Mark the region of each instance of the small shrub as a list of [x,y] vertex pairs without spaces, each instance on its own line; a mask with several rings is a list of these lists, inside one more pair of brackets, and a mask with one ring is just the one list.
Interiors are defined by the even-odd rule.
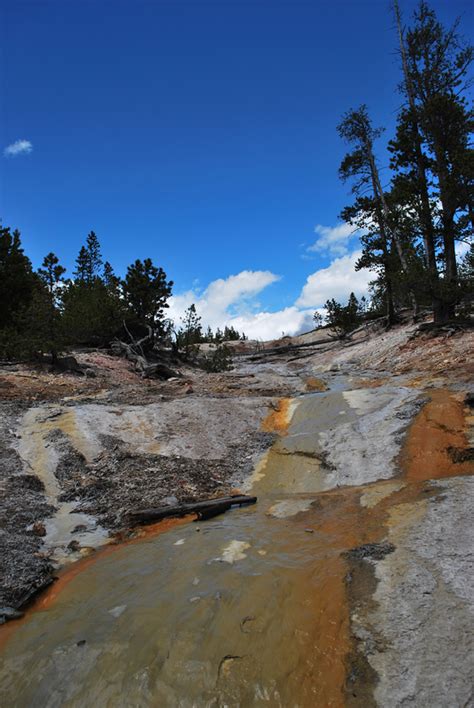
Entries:
[[232,366],[232,357],[230,349],[225,345],[219,344],[213,353],[206,357],[203,366],[206,371],[210,373],[216,373],[230,370]]

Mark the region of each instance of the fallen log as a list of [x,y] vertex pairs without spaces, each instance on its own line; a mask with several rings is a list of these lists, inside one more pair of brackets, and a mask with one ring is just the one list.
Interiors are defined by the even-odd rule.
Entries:
[[132,525],[141,525],[156,522],[166,518],[175,517],[179,517],[194,513],[197,514],[199,519],[207,519],[229,510],[231,507],[252,504],[256,503],[257,497],[242,495],[232,495],[232,496],[191,503],[187,503],[171,506],[164,506],[130,512],[125,515],[126,524]]
[[135,370],[144,378],[150,378],[154,377],[166,380],[170,378],[179,376],[179,373],[170,368],[167,364],[160,361],[156,361],[156,356],[154,353],[155,361],[149,361],[145,355],[144,350],[144,345],[153,342],[154,334],[152,328],[148,325],[148,334],[137,341],[134,339],[129,331],[125,322],[123,322],[124,328],[131,340],[130,344],[117,339],[112,340],[110,348],[113,354],[124,357],[133,363]]
[[334,343],[339,341],[339,337],[327,337],[318,341],[310,342],[306,342],[299,344],[292,344],[279,347],[273,347],[268,349],[264,349],[255,354],[246,354],[242,355],[242,358],[246,358],[250,361],[257,361],[274,354],[277,355],[288,354],[294,351],[297,351],[304,348],[316,348],[324,344]]

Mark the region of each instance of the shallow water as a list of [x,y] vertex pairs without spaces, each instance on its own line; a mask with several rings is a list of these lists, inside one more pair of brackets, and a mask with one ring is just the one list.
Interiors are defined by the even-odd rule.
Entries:
[[349,618],[344,580],[345,566],[340,552],[371,539],[370,507],[359,504],[360,489],[320,493],[327,488],[326,473],[320,462],[320,435],[343,421],[348,423],[383,406],[383,395],[358,391],[307,395],[285,406],[287,435],[281,436],[256,469],[246,489],[259,497],[257,505],[232,511],[213,520],[178,527],[166,533],[147,537],[135,544],[120,547],[92,563],[66,583],[52,603],[46,598],[13,633],[3,650],[0,677],[3,706],[293,706],[343,706],[347,654],[350,649]]

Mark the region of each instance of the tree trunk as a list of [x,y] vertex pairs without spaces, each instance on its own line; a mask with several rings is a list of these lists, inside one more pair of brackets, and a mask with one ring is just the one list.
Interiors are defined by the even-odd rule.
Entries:
[[449,171],[441,147],[437,144],[435,132],[433,130],[436,169],[439,185],[439,194],[442,207],[442,223],[443,227],[442,231],[445,263],[445,275],[446,293],[443,298],[442,321],[453,319],[455,315],[455,306],[456,302],[458,277],[457,272],[457,266],[455,250],[455,227],[454,216],[456,210],[449,193]]
[[379,204],[377,202],[376,211],[376,216],[378,223],[380,234],[382,238],[383,264],[386,293],[387,321],[388,327],[391,327],[395,322],[395,313],[393,297],[393,291],[392,274],[390,270],[388,247],[388,237],[383,214]]
[[198,502],[184,503],[173,506],[163,506],[129,512],[125,515],[124,520],[131,525],[154,523],[170,517],[181,517],[193,513],[197,514],[200,519],[210,518],[218,513],[223,513],[235,506],[239,506],[253,504],[257,503],[257,497],[237,494],[229,497],[224,497]]
[[[381,206],[383,216],[382,220],[385,231],[385,244],[387,244],[387,238],[386,233],[388,229],[392,235],[404,273],[409,277],[409,270],[407,261],[399,235],[395,229],[389,229],[389,222],[390,212],[385,198],[373,152],[371,143],[367,140],[365,146],[370,165],[373,189],[375,197]],[[409,292],[412,305],[414,320],[418,315],[418,305],[413,288],[409,286]]]
[[151,327],[148,325],[148,334],[138,341],[134,340],[124,321],[123,325],[133,344],[129,344],[117,339],[111,343],[111,348],[113,352],[119,355],[123,354],[129,361],[133,362],[136,370],[140,373],[143,378],[157,377],[163,379],[179,376],[178,372],[174,371],[166,364],[162,362],[149,362],[145,356],[143,350],[143,345],[148,342],[152,342],[154,338],[154,333]]
[[400,15],[398,0],[394,0],[394,6],[396,18],[405,84],[411,115],[419,193],[421,205],[420,212],[420,218],[423,229],[423,239],[429,278],[429,287],[432,300],[434,319],[439,316],[441,304],[439,297],[439,276],[436,259],[434,227],[430,207],[428,185],[424,164],[421,137],[417,117],[415,96],[409,73]]
[[387,268],[385,268],[386,278],[386,295],[387,317],[387,323],[390,328],[395,322],[395,312],[393,298],[393,289],[392,285],[391,278],[387,272]]

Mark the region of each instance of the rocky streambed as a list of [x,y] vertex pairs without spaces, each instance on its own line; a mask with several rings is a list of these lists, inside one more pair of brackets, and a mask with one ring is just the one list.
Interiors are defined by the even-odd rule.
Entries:
[[[2,627],[0,684],[7,705],[179,705],[422,706],[469,705],[471,686],[469,663],[472,631],[472,460],[469,437],[472,423],[464,372],[438,379],[417,372],[388,376],[386,361],[373,366],[382,349],[380,342],[352,348],[351,359],[342,352],[311,356],[297,362],[281,355],[277,361],[243,359],[238,369],[207,384],[195,379],[192,393],[131,403],[116,394],[33,405],[11,403],[4,407],[4,486],[3,565],[11,570],[2,579],[5,602],[14,606],[31,586],[47,581],[56,565],[69,567],[23,618]],[[258,496],[258,504],[202,523],[159,524],[144,535],[127,535],[127,543],[110,545],[128,509],[226,494],[235,486]]]

